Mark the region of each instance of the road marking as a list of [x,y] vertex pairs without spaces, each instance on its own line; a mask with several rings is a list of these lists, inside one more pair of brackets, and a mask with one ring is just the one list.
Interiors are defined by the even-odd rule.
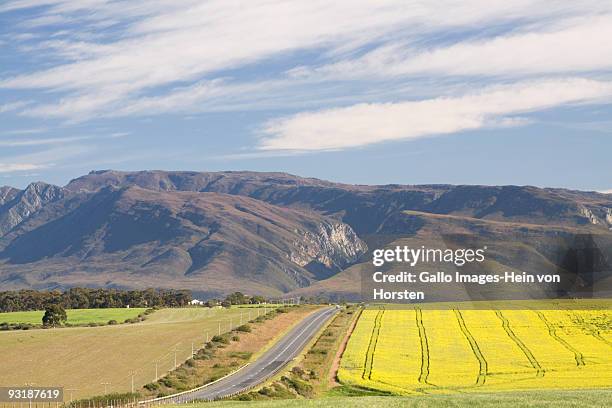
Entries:
[[[298,340],[300,340],[300,336],[312,326],[312,325],[323,317],[327,317],[328,314],[333,314],[334,309],[329,309],[321,312],[321,314],[314,316],[310,316],[311,321],[296,335],[293,338],[287,346],[278,353],[278,357],[281,355]],[[225,393],[233,388],[239,386],[239,384],[232,384],[230,386],[217,391],[212,391],[211,394],[212,400],[220,397]],[[262,378],[262,381],[272,376],[289,362],[293,358],[283,360],[281,365],[264,378]],[[270,366],[274,360],[264,365],[261,369],[254,373],[255,375],[259,373]],[[202,398],[195,395],[190,395],[193,399]],[[253,377],[247,377],[247,381],[255,378]],[[231,379],[232,375],[231,375],[226,378]],[[206,392],[207,390],[204,389],[200,391]],[[194,393],[198,393],[198,391],[194,391]],[[246,390],[248,386],[243,389]],[[270,353],[271,349],[267,352]]]

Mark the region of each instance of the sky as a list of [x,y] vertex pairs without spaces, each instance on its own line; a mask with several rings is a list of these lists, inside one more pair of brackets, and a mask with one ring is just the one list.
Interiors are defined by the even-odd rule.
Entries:
[[108,0],[3,0],[0,4],[0,185],[24,186],[39,180],[61,185],[92,170],[235,170],[278,171],[342,182],[362,184],[516,184],[612,192],[612,1],[496,0],[427,1],[393,0],[284,1]]

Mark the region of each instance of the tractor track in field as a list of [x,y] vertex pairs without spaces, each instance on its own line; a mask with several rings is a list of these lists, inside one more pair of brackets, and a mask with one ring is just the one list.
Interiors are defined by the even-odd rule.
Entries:
[[529,348],[516,335],[510,326],[509,320],[503,315],[501,311],[497,310],[495,312],[497,316],[502,322],[502,326],[512,341],[518,346],[529,361],[531,365],[536,371],[536,377],[543,377],[545,374],[545,370],[540,364],[535,357]]
[[430,372],[429,368],[430,364],[429,347],[426,331],[425,327],[422,320],[422,310],[419,308],[415,308],[416,316],[416,323],[418,328],[421,348],[421,367],[420,374],[418,380],[421,384],[434,385],[429,383],[428,379]]
[[598,329],[593,325],[585,321],[583,317],[578,315],[575,311],[570,313],[573,315],[583,328],[587,330],[589,335],[606,344],[612,348],[612,342],[602,337]]
[[381,326],[382,317],[384,313],[384,309],[381,309],[377,314],[374,321],[374,325],[366,354],[366,356],[362,378],[365,379],[371,380],[373,366],[374,356],[380,332]]
[[486,360],[479,347],[477,342],[467,327],[467,326],[460,311],[458,309],[454,309],[455,314],[459,324],[460,329],[468,341],[473,352],[475,356],[479,363],[479,373],[476,382],[476,386],[481,386],[485,384],[488,370],[488,364]]
[[550,336],[559,343],[566,349],[574,354],[574,358],[577,366],[584,366],[586,365],[583,354],[560,337],[556,334],[556,329],[552,323],[550,323],[543,313],[539,311],[533,310],[538,316],[546,325]]

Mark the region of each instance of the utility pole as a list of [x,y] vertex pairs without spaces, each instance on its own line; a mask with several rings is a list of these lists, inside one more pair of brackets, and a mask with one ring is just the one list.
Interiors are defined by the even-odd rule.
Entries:
[[134,381],[135,371],[132,371],[131,374],[131,390],[132,394],[133,394],[135,390],[134,389]]
[[154,383],[158,378],[158,361],[155,361],[155,377],[153,381]]
[[[25,386],[28,387],[32,387],[36,384],[34,383],[25,383]],[[32,401],[30,398],[29,403],[29,408],[32,408]]]
[[218,334],[220,337],[221,333],[221,321],[218,321]]
[[177,349],[175,346],[174,351],[174,368],[178,367],[177,366]]
[[78,389],[76,388],[67,388],[69,389],[65,389],[70,392],[70,402],[74,401],[73,400],[73,391],[78,391]]
[[194,343],[192,340],[191,345],[191,355],[193,358],[194,352]]
[[104,393],[106,396],[107,392],[107,386],[111,384],[108,382],[102,382],[99,384],[104,385]]
[[241,310],[240,317],[240,325],[244,324],[243,323],[243,313]]
[[210,342],[209,341],[209,333],[207,330],[206,335],[206,343]]

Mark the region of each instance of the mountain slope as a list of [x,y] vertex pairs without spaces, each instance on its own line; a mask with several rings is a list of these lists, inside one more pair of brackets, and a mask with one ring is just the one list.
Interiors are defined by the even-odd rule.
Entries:
[[64,192],[63,188],[40,182],[29,184],[23,191],[8,187],[0,187],[0,236],[5,234],[25,220],[33,215],[47,204],[64,198]]
[[[450,233],[492,240],[501,248],[494,254],[495,268],[518,268],[525,258],[541,269],[572,271],[556,253],[566,251],[583,235],[602,237],[605,243],[612,234],[612,194],[518,186],[392,185],[377,186],[349,185],[279,173],[233,172],[174,172],[156,171],[122,172],[109,170],[93,172],[73,180],[63,188],[36,183],[23,190],[0,188],[0,283],[5,287],[59,287],[79,285],[135,287],[151,286],[189,288],[210,294],[239,290],[251,293],[277,294],[282,292],[356,294],[359,283],[354,271],[368,270],[370,254],[365,251],[406,242],[420,246]],[[612,259],[607,248],[603,253],[604,264]]]
[[329,276],[357,260],[366,248],[347,225],[311,212],[302,212],[278,207],[248,198],[216,193],[166,192],[148,190],[137,187],[114,188],[106,187],[94,193],[82,194],[80,199],[48,206],[39,216],[22,223],[18,230],[0,239],[0,257],[5,275],[20,277],[19,281],[48,286],[83,285],[142,287],[189,287],[200,292],[223,293],[238,287],[255,286],[257,292],[272,294],[308,285],[314,280]]
[[442,214],[470,216],[476,218],[560,225],[577,226],[592,223],[612,229],[612,196],[593,192],[582,192],[559,189],[544,189],[528,186],[462,186],[440,185],[395,185],[375,186],[349,185],[308,178],[303,178],[282,173],[229,172],[208,173],[148,171],[134,172],[98,171],[74,180],[65,187],[72,191],[94,191],[106,185],[121,186],[137,185],[143,188],[162,191],[182,191],[215,192],[246,196],[277,205],[311,209],[330,216],[338,217],[348,224],[359,234],[374,233],[389,215],[405,210],[414,210]]

